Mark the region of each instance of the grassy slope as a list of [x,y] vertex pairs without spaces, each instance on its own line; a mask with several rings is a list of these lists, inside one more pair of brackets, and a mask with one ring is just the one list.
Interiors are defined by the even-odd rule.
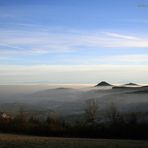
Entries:
[[7,134],[0,134],[0,148],[148,148],[148,141],[144,141],[126,140],[113,140],[97,139],[99,140],[93,139],[94,140],[88,139],[82,139],[64,138],[54,138],[42,137],[24,136],[15,135]]

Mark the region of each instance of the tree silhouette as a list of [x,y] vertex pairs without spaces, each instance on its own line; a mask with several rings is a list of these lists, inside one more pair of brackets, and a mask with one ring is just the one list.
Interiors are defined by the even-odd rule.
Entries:
[[94,99],[90,99],[86,101],[85,116],[86,114],[86,121],[92,123],[96,121],[97,115],[98,106],[96,100]]

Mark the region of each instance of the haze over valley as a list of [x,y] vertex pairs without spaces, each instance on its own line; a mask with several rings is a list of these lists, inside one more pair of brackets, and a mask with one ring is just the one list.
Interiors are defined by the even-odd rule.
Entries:
[[18,113],[22,108],[26,112],[41,116],[48,116],[51,112],[55,112],[61,115],[61,116],[80,115],[84,113],[86,106],[86,101],[92,99],[96,100],[99,107],[99,112],[101,112],[107,108],[110,104],[114,103],[118,109],[122,112],[143,112],[147,113],[148,111],[147,104],[148,106],[148,87],[135,84],[131,83],[124,85],[117,86],[108,84],[107,82],[101,82],[97,85],[89,85],[91,86],[82,85],[78,87],[78,85],[59,85],[53,86],[55,85],[27,85],[13,86],[0,85],[0,110],[5,112],[9,112],[13,114]]

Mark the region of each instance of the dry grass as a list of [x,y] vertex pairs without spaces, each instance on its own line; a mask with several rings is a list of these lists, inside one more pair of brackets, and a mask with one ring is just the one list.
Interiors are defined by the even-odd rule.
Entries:
[[148,148],[148,141],[144,141],[128,140],[118,140],[96,139],[85,139],[67,138],[56,138],[42,137],[28,136],[5,134],[0,134],[0,148]]

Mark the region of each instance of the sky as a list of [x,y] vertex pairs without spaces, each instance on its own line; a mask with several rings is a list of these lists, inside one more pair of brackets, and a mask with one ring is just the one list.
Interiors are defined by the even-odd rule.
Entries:
[[121,83],[134,82],[144,84],[148,84],[148,4],[148,0],[43,0],[0,0],[0,84],[15,84],[48,83],[52,84],[93,83],[97,83],[103,80],[108,81],[111,83]]

